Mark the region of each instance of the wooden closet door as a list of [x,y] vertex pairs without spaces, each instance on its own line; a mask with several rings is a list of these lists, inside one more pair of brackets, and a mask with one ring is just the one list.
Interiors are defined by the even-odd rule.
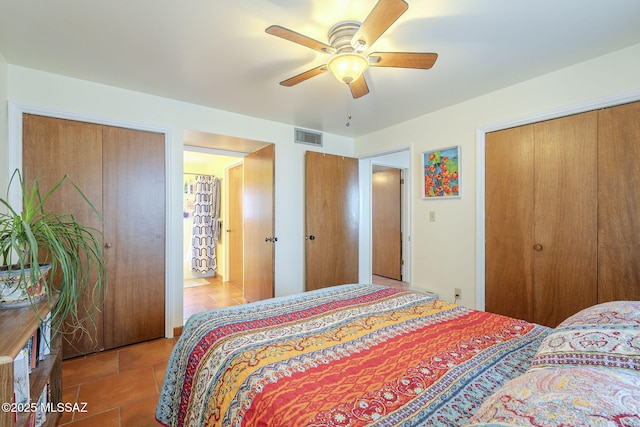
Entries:
[[401,169],[391,168],[374,172],[372,176],[372,274],[399,280],[402,280],[401,273],[402,250],[401,233]]
[[[69,175],[91,202],[98,212],[102,213],[102,127],[98,125],[29,114],[23,114],[23,177],[31,181],[38,178],[42,191],[48,191],[65,175]],[[82,223],[102,231],[102,222],[70,184],[60,188],[47,202],[46,208],[59,213],[72,213]],[[102,313],[98,311],[95,315],[95,323],[84,322],[85,331],[79,331],[66,337],[70,340],[62,340],[64,358],[104,350]],[[84,301],[86,306],[91,307],[91,299],[87,296]]]
[[164,336],[165,312],[165,184],[164,135],[155,133],[112,127],[104,127],[103,137],[104,207],[106,251],[105,256],[108,272],[107,300],[104,313],[105,329],[105,348],[107,349]]
[[305,202],[306,240],[305,252],[306,274],[306,283],[305,287],[307,291],[341,284],[358,283],[358,244],[359,208],[358,159],[307,151],[305,161]]
[[618,300],[640,300],[640,200],[640,115],[640,102],[629,104],[598,111],[598,157],[601,165],[598,175],[598,220],[599,224],[598,243],[598,302]]
[[535,190],[534,245],[540,245],[534,252],[534,318],[537,323],[553,327],[572,314],[597,302],[597,237],[598,233],[597,214],[598,163],[597,152],[597,112],[590,112],[534,124],[535,140]]
[[485,276],[485,307],[487,311],[534,322],[533,303],[533,247],[534,179],[534,138],[533,125],[529,125],[486,134],[485,218],[485,255],[486,259]]

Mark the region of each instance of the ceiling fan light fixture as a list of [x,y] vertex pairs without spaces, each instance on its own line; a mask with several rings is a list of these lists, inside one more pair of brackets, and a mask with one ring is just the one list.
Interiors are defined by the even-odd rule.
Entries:
[[369,61],[365,56],[358,53],[349,52],[347,53],[342,53],[332,56],[327,63],[327,68],[334,76],[339,81],[348,84],[359,79],[362,74],[366,71],[369,65]]

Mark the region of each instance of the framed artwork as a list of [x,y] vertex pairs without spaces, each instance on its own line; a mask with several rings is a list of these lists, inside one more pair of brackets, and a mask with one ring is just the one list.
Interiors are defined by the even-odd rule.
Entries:
[[460,146],[455,146],[422,152],[423,176],[424,180],[423,195],[423,199],[427,200],[436,199],[440,199],[457,198],[461,197],[460,176],[461,178],[460,163]]

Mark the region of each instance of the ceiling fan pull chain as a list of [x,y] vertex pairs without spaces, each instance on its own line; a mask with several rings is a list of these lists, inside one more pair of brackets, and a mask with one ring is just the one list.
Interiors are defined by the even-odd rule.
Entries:
[[346,92],[347,98],[347,118],[346,127],[348,127],[350,126],[350,122],[352,117],[351,112],[351,99],[350,92],[348,91]]

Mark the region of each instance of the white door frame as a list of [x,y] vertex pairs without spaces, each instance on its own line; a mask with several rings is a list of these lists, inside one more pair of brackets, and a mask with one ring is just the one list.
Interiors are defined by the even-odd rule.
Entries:
[[[182,244],[178,245],[174,244],[172,228],[177,221],[172,221],[170,200],[171,177],[171,128],[162,126],[119,120],[107,117],[33,105],[14,103],[10,101],[8,115],[8,140],[9,144],[8,157],[9,171],[22,168],[22,114],[31,114],[103,125],[164,134],[165,166],[165,337],[172,338],[174,333],[172,323],[174,298],[171,293],[171,287],[174,267],[171,260],[176,259],[177,251],[181,252]],[[22,203],[17,187],[10,197],[11,203],[20,207]]]
[[[402,245],[404,263],[402,271],[403,275],[403,281],[411,283],[411,259],[412,255],[411,230],[412,219],[411,206],[411,169],[412,145],[406,145],[395,149],[366,155],[359,158],[359,166],[360,209],[359,268],[359,283],[372,283],[372,181],[373,165],[389,166],[403,170],[404,183],[402,195],[402,207],[403,247]],[[409,161],[406,168],[379,158],[406,151],[409,155]]]

